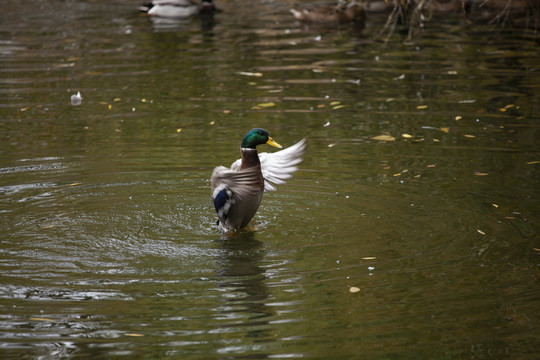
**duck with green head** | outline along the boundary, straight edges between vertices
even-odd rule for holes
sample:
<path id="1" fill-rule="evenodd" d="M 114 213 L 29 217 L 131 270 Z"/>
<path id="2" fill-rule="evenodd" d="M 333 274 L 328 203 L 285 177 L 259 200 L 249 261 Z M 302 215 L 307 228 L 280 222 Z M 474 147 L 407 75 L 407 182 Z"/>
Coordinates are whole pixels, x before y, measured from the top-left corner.
<path id="1" fill-rule="evenodd" d="M 286 149 L 273 153 L 264 153 L 258 154 L 256 146 L 266 144 L 279 148 L 283 148 L 270 137 L 267 131 L 263 129 L 257 128 L 251 130 L 246 134 L 241 143 L 241 158 L 237 160 L 228 168 L 221 166 L 215 168 L 212 174 L 211 181 L 212 198 L 218 217 L 218 225 L 225 231 L 235 231 L 247 226 L 259 208 L 264 191 L 276 191 L 274 184 L 283 184 L 298 169 L 296 165 L 300 163 L 305 150 L 305 138 Z"/>

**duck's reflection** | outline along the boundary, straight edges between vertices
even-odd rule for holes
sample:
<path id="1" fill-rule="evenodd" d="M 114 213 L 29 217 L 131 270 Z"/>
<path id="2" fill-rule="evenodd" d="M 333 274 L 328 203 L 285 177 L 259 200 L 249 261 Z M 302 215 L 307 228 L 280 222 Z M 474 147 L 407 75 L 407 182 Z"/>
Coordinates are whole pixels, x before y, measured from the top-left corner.
<path id="1" fill-rule="evenodd" d="M 218 326 L 222 328 L 243 326 L 250 327 L 246 332 L 246 337 L 263 337 L 267 330 L 268 318 L 272 313 L 265 303 L 269 295 L 265 283 L 265 271 L 260 264 L 265 255 L 263 244 L 255 239 L 253 232 L 240 232 L 230 238 L 219 240 L 223 251 L 219 261 L 218 281 L 217 286 L 223 299 L 217 309 L 219 322 Z"/>

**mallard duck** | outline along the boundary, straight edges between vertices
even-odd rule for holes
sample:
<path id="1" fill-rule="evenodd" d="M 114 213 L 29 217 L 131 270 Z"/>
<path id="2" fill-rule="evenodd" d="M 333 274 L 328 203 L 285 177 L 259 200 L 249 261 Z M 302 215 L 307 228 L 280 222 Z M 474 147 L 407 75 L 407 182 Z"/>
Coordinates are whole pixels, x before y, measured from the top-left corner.
<path id="1" fill-rule="evenodd" d="M 296 165 L 300 163 L 305 150 L 305 139 L 283 150 L 273 153 L 264 153 L 258 154 L 256 147 L 263 144 L 268 144 L 274 147 L 281 148 L 283 147 L 271 138 L 266 130 L 257 128 L 249 131 L 242 140 L 241 147 L 241 159 L 236 160 L 229 169 L 223 166 L 216 167 L 213 171 L 211 179 L 211 189 L 213 202 L 218 216 L 218 224 L 224 231 L 235 231 L 247 226 L 259 208 L 264 191 L 276 191 L 274 184 L 283 184 L 297 169 Z"/>
<path id="2" fill-rule="evenodd" d="M 200 4 L 194 2 L 190 0 L 153 0 L 152 2 L 139 7 L 139 10 L 145 12 L 150 16 L 166 17 L 171 18 L 186 18 L 201 13 L 214 11 L 214 6 L 211 0 L 205 0 Z"/>
<path id="3" fill-rule="evenodd" d="M 296 19 L 303 22 L 316 23 L 336 23 L 359 22 L 364 19 L 364 12 L 357 2 L 354 0 L 350 2 L 343 0 L 339 0 L 336 6 L 305 8 L 298 10 L 294 9 L 290 9 L 290 11 Z"/>

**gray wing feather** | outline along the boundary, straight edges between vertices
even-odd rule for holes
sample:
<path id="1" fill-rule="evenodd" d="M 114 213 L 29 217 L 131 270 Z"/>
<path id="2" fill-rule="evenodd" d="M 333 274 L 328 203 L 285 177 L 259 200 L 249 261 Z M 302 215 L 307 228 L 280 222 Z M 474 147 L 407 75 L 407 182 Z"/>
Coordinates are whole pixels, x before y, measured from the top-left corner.
<path id="1" fill-rule="evenodd" d="M 235 194 L 241 198 L 252 194 L 260 190 L 252 185 L 258 181 L 258 168 L 251 168 L 235 171 L 222 166 L 214 168 L 211 179 L 211 186 L 212 196 L 215 197 L 214 193 L 216 189 L 222 190 L 223 186 L 227 187 L 229 189 Z"/>

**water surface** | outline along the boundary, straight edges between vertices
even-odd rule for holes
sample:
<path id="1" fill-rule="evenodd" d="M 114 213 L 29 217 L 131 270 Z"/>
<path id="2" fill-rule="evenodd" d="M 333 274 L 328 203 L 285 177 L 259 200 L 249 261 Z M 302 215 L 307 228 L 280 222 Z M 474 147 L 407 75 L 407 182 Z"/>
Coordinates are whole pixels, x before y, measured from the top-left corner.
<path id="1" fill-rule="evenodd" d="M 364 27 L 308 28 L 296 23 L 288 13 L 289 1 L 258 2 L 246 7 L 235 1 L 220 4 L 223 10 L 211 19 L 194 18 L 178 22 L 155 22 L 136 13 L 132 2 L 10 1 L 0 20 L 0 354 L 5 358 L 302 358 L 537 358 L 539 354 L 539 173 L 538 119 L 540 92 L 538 38 L 533 29 L 441 19 L 431 23 L 408 42 L 405 28 L 377 38 L 386 17 L 370 16 Z M 214 166 L 228 165 L 238 158 L 241 138 L 251 127 L 265 127 L 280 144 L 289 146 L 306 136 L 309 147 L 300 171 L 276 192 L 266 193 L 253 230 L 226 237 L 216 227 L 208 180 Z M 70 97 L 79 90 L 84 98 L 80 106 L 71 106 Z M 385 141 L 372 139 L 381 135 L 392 136 Z"/>

